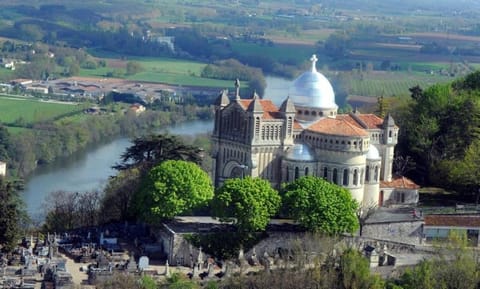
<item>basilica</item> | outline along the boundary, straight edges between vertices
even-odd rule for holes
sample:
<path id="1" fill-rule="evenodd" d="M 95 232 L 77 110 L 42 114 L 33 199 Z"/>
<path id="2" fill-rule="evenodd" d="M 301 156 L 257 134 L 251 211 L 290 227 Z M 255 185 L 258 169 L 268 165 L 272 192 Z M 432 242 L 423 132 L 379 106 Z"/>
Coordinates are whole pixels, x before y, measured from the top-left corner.
<path id="1" fill-rule="evenodd" d="M 363 114 L 356 112 L 345 114 L 338 114 L 334 91 L 328 79 L 315 68 L 317 59 L 314 54 L 311 59 L 311 69 L 300 75 L 294 82 L 290 90 L 285 92 L 285 99 L 279 108 L 269 98 L 262 99 L 256 94 L 248 98 L 242 98 L 239 93 L 239 84 L 236 85 L 235 95 L 230 99 L 227 90 L 221 93 L 215 103 L 215 113 L 214 130 L 212 136 L 213 176 L 216 187 L 229 178 L 251 176 L 269 180 L 274 187 L 279 188 L 282 182 L 290 182 L 300 177 L 310 175 L 321 177 L 333 183 L 347 188 L 359 203 L 382 206 L 387 202 L 408 203 L 418 201 L 418 194 L 410 194 L 416 187 L 404 178 L 398 179 L 392 177 L 392 166 L 399 129 L 390 114 L 383 119 L 373 114 Z"/>

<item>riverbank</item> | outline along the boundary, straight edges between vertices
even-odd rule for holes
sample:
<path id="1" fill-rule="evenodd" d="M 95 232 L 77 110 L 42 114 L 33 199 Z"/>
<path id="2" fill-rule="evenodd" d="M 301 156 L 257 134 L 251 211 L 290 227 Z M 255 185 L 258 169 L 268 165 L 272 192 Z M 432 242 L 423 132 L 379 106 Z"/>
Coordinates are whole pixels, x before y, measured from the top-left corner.
<path id="1" fill-rule="evenodd" d="M 60 158 L 53 162 L 39 167 L 26 179 L 24 190 L 21 192 L 21 196 L 26 204 L 27 211 L 32 218 L 36 220 L 43 220 L 43 209 L 46 196 L 52 192 L 57 191 L 78 192 L 101 191 L 108 181 L 109 177 L 115 175 L 116 171 L 111 167 L 119 162 L 121 155 L 131 143 L 130 142 L 131 138 L 119 136 L 108 141 L 89 146 L 85 149 L 69 156 Z M 209 120 L 207 121 L 197 120 L 182 123 L 169 125 L 159 129 L 155 132 L 162 133 L 167 132 L 173 134 L 184 136 L 194 136 L 200 134 L 210 133 L 213 128 L 213 121 Z"/>

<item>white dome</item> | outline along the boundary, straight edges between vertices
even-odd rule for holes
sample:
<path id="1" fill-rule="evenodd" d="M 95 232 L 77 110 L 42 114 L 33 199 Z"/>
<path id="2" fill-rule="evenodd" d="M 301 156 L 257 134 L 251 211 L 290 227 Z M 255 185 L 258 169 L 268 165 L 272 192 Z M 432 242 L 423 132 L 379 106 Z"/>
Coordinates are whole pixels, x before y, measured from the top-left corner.
<path id="1" fill-rule="evenodd" d="M 369 148 L 369 150 L 366 157 L 367 160 L 378 160 L 380 159 L 380 155 L 378 150 L 374 145 L 370 145 Z"/>
<path id="2" fill-rule="evenodd" d="M 304 144 L 296 144 L 287 151 L 286 155 L 286 159 L 296 161 L 312 161 L 315 159 L 313 154 L 308 146 Z"/>
<path id="3" fill-rule="evenodd" d="M 306 107 L 310 107 L 331 109 L 335 109 L 338 107 L 335 102 L 335 96 L 333 88 L 327 78 L 316 70 L 316 63 L 317 59 L 314 54 L 311 59 L 312 63 L 311 71 L 304 72 L 294 81 L 290 93 L 295 105 Z"/>

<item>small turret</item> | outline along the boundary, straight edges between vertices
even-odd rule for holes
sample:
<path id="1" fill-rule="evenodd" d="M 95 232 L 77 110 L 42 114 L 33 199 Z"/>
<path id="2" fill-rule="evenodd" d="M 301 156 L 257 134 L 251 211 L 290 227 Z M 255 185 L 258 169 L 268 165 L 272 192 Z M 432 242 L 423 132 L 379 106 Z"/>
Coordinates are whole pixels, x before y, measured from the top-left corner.
<path id="1" fill-rule="evenodd" d="M 286 97 L 288 98 L 281 104 L 280 111 L 284 113 L 284 114 L 291 113 L 295 114 L 296 111 L 295 108 L 294 104 L 290 97 Z"/>
<path id="2" fill-rule="evenodd" d="M 383 127 L 384 131 L 384 144 L 389 145 L 395 145 L 397 142 L 398 136 L 397 138 L 398 133 L 398 129 L 395 124 L 393 117 L 392 117 L 389 113 L 384 119 L 382 127 Z"/>
<path id="3" fill-rule="evenodd" d="M 227 106 L 230 102 L 228 95 L 228 90 L 224 89 L 226 90 L 222 90 L 220 94 L 218 96 L 214 103 L 215 107 L 216 106 L 222 107 L 222 108 Z"/>
<path id="4" fill-rule="evenodd" d="M 260 102 L 260 98 L 256 92 L 255 91 L 252 97 L 253 100 L 251 104 L 249 105 L 248 110 L 249 111 L 255 113 L 263 113 L 263 108 Z"/>

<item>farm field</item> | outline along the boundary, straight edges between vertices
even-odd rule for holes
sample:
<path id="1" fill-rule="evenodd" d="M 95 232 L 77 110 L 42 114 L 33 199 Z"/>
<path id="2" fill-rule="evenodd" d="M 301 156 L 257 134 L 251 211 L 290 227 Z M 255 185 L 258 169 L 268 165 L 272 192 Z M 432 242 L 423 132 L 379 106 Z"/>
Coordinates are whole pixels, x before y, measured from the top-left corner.
<path id="1" fill-rule="evenodd" d="M 36 99 L 13 97 L 6 95 L 0 95 L 0 108 L 3 112 L 0 116 L 0 122 L 6 124 L 6 125 L 18 122 L 25 124 L 29 124 L 35 122 L 51 120 L 63 116 L 82 112 L 84 107 L 85 106 L 63 103 L 57 103 L 42 101 Z"/>
<path id="2" fill-rule="evenodd" d="M 409 95 L 409 88 L 418 85 L 423 88 L 426 88 L 436 83 L 453 81 L 453 79 L 449 77 L 436 75 L 430 76 L 432 75 L 417 73 L 395 72 L 381 72 L 357 73 L 348 72 L 341 75 L 339 78 L 340 85 L 344 88 L 348 95 L 370 96 L 374 97 L 383 95 L 387 97 L 394 96 L 402 96 Z"/>
<path id="3" fill-rule="evenodd" d="M 258 44 L 254 43 L 236 42 L 232 42 L 232 47 L 233 51 L 244 54 L 256 55 L 261 56 L 270 56 L 273 60 L 281 62 L 292 60 L 300 63 L 304 61 L 309 59 L 314 52 L 315 54 L 315 49 L 313 45 L 296 43 L 280 44 L 275 44 L 272 46 Z"/>
<path id="4" fill-rule="evenodd" d="M 224 87 L 231 86 L 231 81 L 220 80 L 204 78 L 200 77 L 201 72 L 206 65 L 205 63 L 167 58 L 149 58 L 133 57 L 128 60 L 114 59 L 110 58 L 106 59 L 107 67 L 100 67 L 96 69 L 81 69 L 80 76 L 87 77 L 104 77 L 109 73 L 117 71 L 123 75 L 128 61 L 134 61 L 139 63 L 144 70 L 134 75 L 124 77 L 129 80 L 164 83 L 174 85 L 196 86 L 213 87 Z"/>

